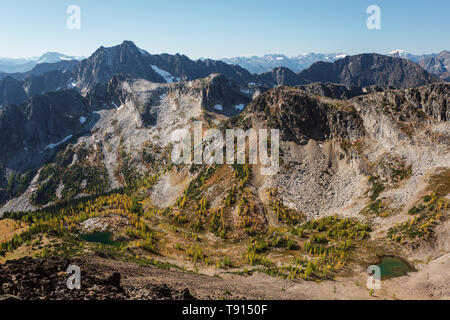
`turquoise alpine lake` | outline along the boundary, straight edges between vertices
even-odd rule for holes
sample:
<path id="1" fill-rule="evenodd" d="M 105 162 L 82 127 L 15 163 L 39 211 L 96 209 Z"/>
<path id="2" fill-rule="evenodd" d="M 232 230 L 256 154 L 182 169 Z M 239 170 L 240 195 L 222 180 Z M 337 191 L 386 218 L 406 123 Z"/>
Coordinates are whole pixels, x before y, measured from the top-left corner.
<path id="1" fill-rule="evenodd" d="M 381 275 L 381 279 L 383 280 L 391 278 L 398 277 L 405 275 L 410 272 L 414 270 L 405 262 L 401 259 L 397 257 L 391 256 L 388 256 L 381 258 L 380 263 L 377 265 L 380 267 Z"/>

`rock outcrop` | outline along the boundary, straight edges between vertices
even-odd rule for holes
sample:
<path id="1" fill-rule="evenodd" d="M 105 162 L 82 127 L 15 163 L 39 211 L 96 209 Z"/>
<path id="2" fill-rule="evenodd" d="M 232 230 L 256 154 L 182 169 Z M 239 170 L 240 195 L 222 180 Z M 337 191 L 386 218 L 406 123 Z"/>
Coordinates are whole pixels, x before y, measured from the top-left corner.
<path id="1" fill-rule="evenodd" d="M 361 55 L 348 56 L 333 63 L 323 62 L 317 62 L 307 69 L 298 74 L 304 80 L 310 82 L 329 82 L 353 86 L 363 87 L 374 85 L 385 87 L 391 87 L 403 89 L 426 85 L 432 83 L 440 81 L 437 77 L 429 73 L 416 64 L 408 60 L 375 54 L 359 54 Z"/>

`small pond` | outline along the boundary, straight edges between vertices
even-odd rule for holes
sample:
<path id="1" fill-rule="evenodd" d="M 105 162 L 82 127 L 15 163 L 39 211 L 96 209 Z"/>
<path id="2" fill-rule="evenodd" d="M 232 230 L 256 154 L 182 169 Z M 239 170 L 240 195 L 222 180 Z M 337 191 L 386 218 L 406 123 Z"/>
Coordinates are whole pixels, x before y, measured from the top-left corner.
<path id="1" fill-rule="evenodd" d="M 113 246 L 118 247 L 122 244 L 122 242 L 113 240 L 113 233 L 111 232 L 98 232 L 96 233 L 84 234 L 80 235 L 80 237 L 83 241 L 97 243 L 101 243 L 101 244 Z"/>
<path id="2" fill-rule="evenodd" d="M 381 275 L 381 279 L 383 280 L 391 278 L 398 277 L 405 275 L 409 272 L 414 271 L 413 268 L 400 258 L 392 256 L 385 256 L 380 259 L 378 266 L 380 267 Z"/>

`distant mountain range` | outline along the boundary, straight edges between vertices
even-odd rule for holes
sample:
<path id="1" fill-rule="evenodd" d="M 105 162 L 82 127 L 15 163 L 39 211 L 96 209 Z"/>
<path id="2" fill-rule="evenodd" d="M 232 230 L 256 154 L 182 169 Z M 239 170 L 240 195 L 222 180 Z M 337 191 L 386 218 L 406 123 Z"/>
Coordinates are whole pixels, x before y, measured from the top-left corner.
<path id="1" fill-rule="evenodd" d="M 244 68 L 253 73 L 262 73 L 270 71 L 275 68 L 280 67 L 288 68 L 295 72 L 299 72 L 309 67 L 314 63 L 318 61 L 333 62 L 338 59 L 345 57 L 347 54 L 339 53 L 322 54 L 318 53 L 308 53 L 310 54 L 301 55 L 294 57 L 287 57 L 286 55 L 278 54 L 268 54 L 261 57 L 256 56 L 246 57 L 224 58 L 220 60 L 230 64 L 235 64 Z"/>
<path id="2" fill-rule="evenodd" d="M 258 56 L 226 58 L 218 60 L 230 65 L 237 65 L 253 74 L 259 74 L 270 72 L 274 69 L 280 67 L 287 68 L 296 73 L 300 72 L 308 68 L 315 63 L 320 61 L 325 62 L 332 62 L 344 58 L 349 55 L 345 53 L 309 53 L 291 57 L 281 54 L 267 54 L 263 56 Z M 12 58 L 0 58 L 0 78 L 12 73 L 16 79 L 22 78 L 23 80 L 28 74 L 40 75 L 47 71 L 55 70 L 54 66 L 48 66 L 48 64 L 61 63 L 57 69 L 60 70 L 65 70 L 75 65 L 74 61 L 80 61 L 85 59 L 84 57 L 74 56 L 70 56 L 55 52 L 48 52 L 39 57 L 24 58 L 20 57 Z M 397 49 L 385 54 L 388 56 L 407 59 L 419 65 L 429 72 L 437 75 L 442 79 L 447 80 L 450 76 L 450 52 L 446 50 L 439 53 L 417 55 L 408 53 L 402 49 Z M 197 63 L 209 65 L 216 60 L 201 58 Z M 174 57 L 178 56 L 185 60 L 187 57 L 180 55 L 175 55 Z M 146 51 L 138 49 L 142 52 Z"/>
<path id="3" fill-rule="evenodd" d="M 84 59 L 84 57 L 68 56 L 60 53 L 54 52 L 48 52 L 39 57 L 23 58 L 19 57 L 15 58 L 0 58 L 0 72 L 7 73 L 21 73 L 31 71 L 35 66 L 39 64 L 52 63 L 56 63 L 61 61 L 80 60 Z"/>
<path id="4" fill-rule="evenodd" d="M 269 54 L 262 56 L 240 57 L 220 59 L 228 64 L 236 64 L 250 71 L 250 72 L 259 74 L 271 71 L 275 68 L 281 67 L 288 68 L 295 72 L 300 72 L 308 68 L 313 64 L 320 61 L 325 62 L 332 62 L 344 58 L 348 55 L 344 53 L 331 53 L 327 54 L 315 53 L 301 55 L 294 57 L 290 57 L 280 54 Z M 419 65 L 429 72 L 437 75 L 445 80 L 449 78 L 450 66 L 450 55 L 449 51 L 445 50 L 439 53 L 416 55 L 408 53 L 400 49 L 391 51 L 387 54 L 388 56 L 407 59 Z"/>
<path id="5" fill-rule="evenodd" d="M 100 47 L 88 58 L 81 61 L 71 60 L 64 60 L 53 63 L 38 63 L 32 70 L 22 73 L 0 73 L 0 105 L 18 104 L 37 94 L 68 89 L 75 89 L 83 93 L 92 93 L 97 86 L 105 86 L 114 75 L 123 74 L 157 83 L 167 83 L 193 80 L 207 77 L 212 74 L 221 74 L 229 79 L 245 85 L 258 86 L 267 89 L 282 85 L 295 86 L 318 82 L 328 82 L 358 87 L 373 86 L 401 88 L 408 88 L 438 82 L 438 78 L 407 59 L 376 54 L 364 54 L 344 57 L 338 60 L 338 55 L 329 58 L 332 62 L 315 62 L 308 68 L 298 73 L 286 67 L 278 67 L 263 73 L 255 74 L 238 65 L 209 59 L 194 61 L 183 55 L 151 54 L 139 48 L 132 41 L 125 41 L 121 44 L 110 48 Z M 438 62 L 443 73 L 447 72 L 448 58 L 443 54 L 431 58 L 427 64 L 432 70 Z"/>
<path id="6" fill-rule="evenodd" d="M 426 54 L 418 55 L 407 53 L 406 51 L 399 49 L 395 50 L 394 50 L 388 53 L 388 55 L 393 57 L 404 58 L 412 61 L 416 63 L 418 63 L 423 59 L 433 56 L 435 56 L 438 54 Z"/>

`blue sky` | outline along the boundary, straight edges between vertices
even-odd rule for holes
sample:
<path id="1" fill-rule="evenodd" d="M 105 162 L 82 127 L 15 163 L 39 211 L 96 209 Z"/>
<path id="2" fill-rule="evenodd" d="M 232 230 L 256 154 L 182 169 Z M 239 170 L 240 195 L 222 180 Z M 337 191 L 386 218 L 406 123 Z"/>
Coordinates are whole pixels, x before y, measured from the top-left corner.
<path id="1" fill-rule="evenodd" d="M 100 46 L 110 46 L 118 44 L 125 40 L 132 40 L 140 47 L 152 53 L 183 53 L 192 58 L 207 57 L 214 58 L 281 53 L 291 56 L 309 52 L 344 52 L 350 54 L 368 52 L 386 53 L 395 49 L 403 49 L 411 53 L 431 53 L 450 48 L 450 0 L 340 0 L 308 0 L 225 0 L 76 0 L 16 0 L 0 2 L 0 29 L 1 57 L 22 56 L 36 56 L 48 51 L 56 51 L 71 55 L 89 55 Z M 366 27 L 367 7 L 374 4 L 381 8 L 382 29 L 370 31 Z M 72 4 L 81 7 L 81 30 L 69 30 L 66 26 L 68 15 L 65 10 Z"/>

